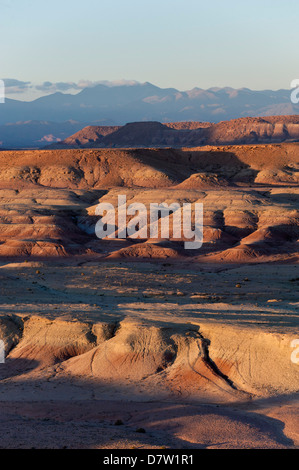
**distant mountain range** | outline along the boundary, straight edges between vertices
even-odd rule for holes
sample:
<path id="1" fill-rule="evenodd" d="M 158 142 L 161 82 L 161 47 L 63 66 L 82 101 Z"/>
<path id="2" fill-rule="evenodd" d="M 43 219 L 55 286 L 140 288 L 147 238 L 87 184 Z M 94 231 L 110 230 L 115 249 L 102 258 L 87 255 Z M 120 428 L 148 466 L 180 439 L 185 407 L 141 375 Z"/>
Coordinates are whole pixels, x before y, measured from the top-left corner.
<path id="1" fill-rule="evenodd" d="M 6 99 L 5 104 L 0 104 L 0 140 L 2 148 L 25 147 L 40 147 L 42 143 L 53 142 L 62 140 L 87 125 L 99 125 L 120 126 L 130 122 L 141 121 L 158 121 L 162 123 L 181 121 L 195 121 L 216 123 L 241 117 L 287 115 L 293 115 L 299 113 L 299 105 L 292 104 L 290 97 L 290 90 L 266 91 L 253 91 L 245 88 L 236 90 L 232 88 L 213 88 L 206 90 L 198 88 L 188 91 L 182 92 L 172 88 L 162 89 L 149 83 L 115 86 L 98 85 L 84 89 L 76 95 L 57 93 L 28 102 Z"/>

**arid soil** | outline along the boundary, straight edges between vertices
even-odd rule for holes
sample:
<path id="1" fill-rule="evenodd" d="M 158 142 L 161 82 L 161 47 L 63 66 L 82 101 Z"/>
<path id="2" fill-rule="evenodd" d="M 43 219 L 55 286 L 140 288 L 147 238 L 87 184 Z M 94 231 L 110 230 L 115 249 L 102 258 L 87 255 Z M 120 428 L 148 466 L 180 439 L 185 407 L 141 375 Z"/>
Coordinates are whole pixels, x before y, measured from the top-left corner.
<path id="1" fill-rule="evenodd" d="M 167 149 L 98 150 L 92 149 L 0 152 L 0 279 L 0 338 L 5 342 L 6 363 L 0 365 L 1 448 L 293 448 L 299 446 L 299 365 L 292 361 L 292 341 L 299 339 L 298 322 L 298 245 L 299 229 L 298 190 L 298 143 L 276 145 L 213 147 L 175 150 Z M 98 202 L 117 204 L 118 194 L 126 195 L 128 203 L 139 202 L 148 207 L 151 202 L 204 202 L 204 243 L 200 250 L 184 250 L 184 238 L 130 240 L 112 239 L 99 240 L 94 236 Z"/>

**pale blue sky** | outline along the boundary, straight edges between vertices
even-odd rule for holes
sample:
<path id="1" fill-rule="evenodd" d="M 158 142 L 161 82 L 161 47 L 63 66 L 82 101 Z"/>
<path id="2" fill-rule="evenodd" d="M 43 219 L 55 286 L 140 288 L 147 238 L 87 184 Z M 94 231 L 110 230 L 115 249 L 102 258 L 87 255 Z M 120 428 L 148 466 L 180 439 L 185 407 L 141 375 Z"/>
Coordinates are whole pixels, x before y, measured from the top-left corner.
<path id="1" fill-rule="evenodd" d="M 206 1 L 200 0 L 83 0 L 0 0 L 1 78 L 13 78 L 34 83 L 51 82 L 77 82 L 82 79 L 91 81 L 125 79 L 132 79 L 142 82 L 148 81 L 162 87 L 173 87 L 183 90 L 195 87 L 208 88 L 214 86 L 248 87 L 254 89 L 268 89 L 289 88 L 291 80 L 299 77 L 299 59 L 298 55 L 299 35 L 299 0 L 210 0 Z"/>

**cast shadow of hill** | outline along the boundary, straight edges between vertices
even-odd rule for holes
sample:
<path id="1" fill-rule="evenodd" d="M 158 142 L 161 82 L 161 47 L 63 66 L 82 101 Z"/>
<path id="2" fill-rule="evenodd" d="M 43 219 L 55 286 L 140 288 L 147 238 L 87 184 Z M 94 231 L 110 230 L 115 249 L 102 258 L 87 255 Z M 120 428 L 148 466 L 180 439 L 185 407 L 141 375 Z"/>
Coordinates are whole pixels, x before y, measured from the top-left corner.
<path id="1" fill-rule="evenodd" d="M 217 174 L 224 177 L 233 174 L 237 175 L 242 170 L 247 170 L 248 174 L 247 178 L 248 182 L 253 182 L 259 171 L 253 170 L 249 165 L 241 161 L 234 152 L 228 151 L 209 151 L 186 149 L 187 150 L 167 148 L 169 149 L 133 149 L 134 155 L 139 161 L 159 171 L 163 171 L 171 178 L 181 183 L 195 173 L 205 172 Z M 233 183 L 237 182 L 238 178 L 234 179 Z"/>
<path id="2" fill-rule="evenodd" d="M 32 370 L 36 369 L 39 365 L 39 361 L 31 359 L 23 358 L 12 358 L 8 357 L 4 364 L 0 364 L 0 382 L 3 380 L 20 376 L 21 375 L 30 373 Z"/>
<path id="3" fill-rule="evenodd" d="M 259 446 L 258 437 L 264 437 L 279 447 L 293 447 L 294 443 L 284 433 L 284 423 L 279 420 L 262 415 L 254 410 L 250 411 L 233 406 L 217 404 L 204 404 L 184 398 L 174 399 L 170 397 L 164 401 L 145 393 L 141 396 L 118 383 L 114 389 L 110 384 L 91 382 L 82 378 L 71 377 L 71 381 L 53 382 L 28 379 L 17 381 L 12 392 L 5 395 L 5 384 L 1 386 L 0 409 L 13 415 L 13 419 L 1 424 L 6 436 L 11 434 L 18 419 L 23 419 L 21 430 L 9 444 L 27 448 L 32 446 L 32 438 L 36 448 L 55 448 L 72 447 L 95 448 L 101 446 L 109 449 L 116 446 L 111 444 L 113 440 L 119 440 L 118 448 L 122 448 L 121 441 L 127 446 L 130 441 L 138 440 L 140 446 L 144 448 L 154 446 L 166 446 L 173 449 L 200 449 L 213 445 L 217 447 L 233 447 L 233 444 L 248 448 Z M 209 438 L 200 438 L 210 426 L 210 419 L 213 424 L 213 431 Z M 223 429 L 224 423 L 231 428 L 231 442 Z M 192 434 L 194 426 L 203 426 L 200 432 Z M 251 443 L 252 434 L 251 429 L 255 430 L 255 442 Z M 137 433 L 136 429 L 145 428 L 145 433 Z M 122 422 L 123 426 L 115 426 L 116 421 Z M 4 438 L 2 444 L 8 443 L 8 439 Z M 82 399 L 83 394 L 87 399 Z"/>

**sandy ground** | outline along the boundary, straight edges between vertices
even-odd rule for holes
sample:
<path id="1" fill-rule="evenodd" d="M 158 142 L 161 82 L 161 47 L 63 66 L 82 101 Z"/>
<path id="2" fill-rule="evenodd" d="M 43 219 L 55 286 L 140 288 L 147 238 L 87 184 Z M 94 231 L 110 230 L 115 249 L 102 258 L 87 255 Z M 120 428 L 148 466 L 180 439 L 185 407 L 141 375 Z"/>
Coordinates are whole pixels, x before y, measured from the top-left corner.
<path id="1" fill-rule="evenodd" d="M 247 448 L 293 448 L 299 446 L 299 365 L 291 363 L 290 339 L 299 338 L 298 265 L 259 264 L 253 265 L 190 265 L 186 263 L 98 261 L 80 257 L 65 260 L 18 262 L 1 262 L 0 320 L 13 315 L 26 320 L 38 317 L 38 327 L 31 321 L 12 349 L 5 364 L 0 365 L 0 418 L 2 430 L 0 446 L 4 448 Z M 78 325 L 91 325 L 95 334 L 95 325 L 112 324 L 122 325 L 118 333 L 110 336 L 102 343 L 90 344 L 87 332 L 76 351 L 57 358 L 57 338 L 52 338 L 51 327 L 59 321 L 66 325 L 73 324 Z M 190 348 L 188 359 L 192 357 L 195 338 L 182 340 L 182 336 L 190 328 L 200 327 L 200 338 L 210 338 L 210 357 L 220 370 L 203 369 L 207 364 L 194 361 L 191 377 L 184 362 L 185 344 Z M 158 368 L 161 350 L 169 347 L 170 335 L 179 337 L 175 360 Z M 248 355 L 250 372 L 242 368 L 247 359 L 248 337 L 253 351 Z M 116 356 L 130 345 L 131 360 Z M 41 337 L 46 345 L 55 345 L 45 354 L 41 354 Z M 112 373 L 115 363 L 121 372 L 119 377 Z M 145 334 L 151 330 L 150 340 Z M 264 338 L 261 348 L 259 341 Z"/>
<path id="2" fill-rule="evenodd" d="M 189 265 L 185 263 L 158 262 L 94 261 L 79 257 L 49 261 L 2 262 L 0 269 L 1 282 L 0 293 L 1 304 L 0 311 L 2 315 L 12 313 L 23 315 L 37 315 L 52 319 L 91 321 L 112 321 L 119 320 L 128 316 L 155 322 L 187 323 L 194 321 L 212 321 L 263 328 L 272 331 L 298 333 L 298 303 L 299 265 L 264 264 L 244 265 Z"/>

